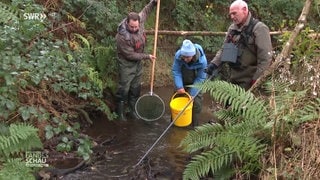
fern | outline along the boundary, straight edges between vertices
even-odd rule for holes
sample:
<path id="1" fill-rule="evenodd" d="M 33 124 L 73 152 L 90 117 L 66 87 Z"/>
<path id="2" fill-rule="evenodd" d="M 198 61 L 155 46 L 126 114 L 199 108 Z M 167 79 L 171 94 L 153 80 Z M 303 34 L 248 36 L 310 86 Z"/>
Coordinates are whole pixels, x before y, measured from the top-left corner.
<path id="1" fill-rule="evenodd" d="M 203 177 L 204 175 L 208 174 L 210 169 L 214 170 L 222 167 L 226 164 L 232 163 L 231 162 L 233 158 L 233 152 L 229 151 L 225 148 L 214 148 L 213 150 L 208 152 L 204 152 L 199 155 L 196 155 L 191 162 L 187 165 L 185 170 L 183 174 L 183 179 L 200 179 L 197 177 Z"/>
<path id="2" fill-rule="evenodd" d="M 312 101 L 307 95 L 307 90 L 299 91 L 293 91 L 288 88 L 288 83 L 281 83 L 283 84 L 267 82 L 269 83 L 265 84 L 268 86 L 267 90 L 274 95 L 270 98 L 273 99 L 272 107 L 271 121 L 267 125 L 268 128 L 272 127 L 275 121 L 283 121 L 289 127 L 295 127 L 302 123 L 313 120 L 319 119 L 320 105 L 320 99 L 316 98 Z"/>
<path id="3" fill-rule="evenodd" d="M 31 179 L 35 179 L 32 173 L 31 168 L 26 166 L 26 163 L 21 160 L 23 159 L 17 158 L 13 159 L 9 156 L 23 151 L 30 150 L 34 148 L 42 148 L 42 144 L 37 134 L 37 129 L 30 125 L 24 124 L 16 124 L 12 123 L 9 127 L 3 124 L 1 125 L 0 138 L 0 156 L 2 157 L 1 161 L 5 161 L 1 164 L 0 179 L 24 179 L 28 180 Z"/>
<path id="4" fill-rule="evenodd" d="M 230 178 L 237 171 L 243 174 L 249 175 L 259 169 L 261 166 L 260 158 L 267 148 L 267 142 L 272 142 L 270 140 L 272 130 L 277 131 L 278 137 L 285 137 L 287 130 L 300 124 L 307 121 L 318 119 L 320 111 L 320 99 L 318 98 L 313 101 L 306 102 L 306 91 L 292 92 L 287 85 L 270 83 L 266 86 L 271 95 L 269 104 L 257 98 L 251 93 L 246 91 L 235 85 L 222 81 L 217 80 L 208 82 L 195 86 L 208 93 L 216 100 L 226 105 L 230 105 L 229 109 L 222 109 L 215 113 L 216 117 L 223 121 L 223 125 L 217 123 L 212 125 L 208 124 L 203 125 L 190 132 L 182 141 L 180 145 L 187 152 L 196 154 L 186 168 L 183 175 L 183 179 L 197 179 L 206 175 L 211 171 L 215 178 Z"/>
<path id="5" fill-rule="evenodd" d="M 104 84 L 104 88 L 109 88 L 114 90 L 116 88 L 116 84 L 114 80 L 114 77 L 117 75 L 116 70 L 117 66 L 116 53 L 113 47 L 96 47 L 98 48 L 94 48 L 94 51 L 95 57 L 93 61 L 95 61 L 96 68 L 99 72 L 100 74 L 100 78 L 103 80 Z"/>
<path id="6" fill-rule="evenodd" d="M 74 33 L 75 36 L 80 39 L 83 44 L 84 44 L 86 49 L 90 50 L 91 48 L 91 46 L 88 40 L 88 38 L 87 40 L 84 36 L 80 35 L 82 34 Z"/>
<path id="7" fill-rule="evenodd" d="M 9 127 L 9 135 L 0 135 L 0 155 L 3 155 L 7 157 L 11 154 L 17 153 L 23 151 L 31 150 L 33 148 L 42 148 L 42 144 L 40 139 L 37 134 L 37 129 L 31 126 L 32 125 L 22 124 L 11 124 Z"/>
<path id="8" fill-rule="evenodd" d="M 95 72 L 95 69 L 91 67 L 88 67 L 86 68 L 87 74 L 89 78 L 96 87 L 97 85 L 99 92 L 100 90 L 100 94 L 102 94 L 103 88 L 103 83 L 99 76 L 99 74 L 96 70 Z"/>
<path id="9" fill-rule="evenodd" d="M 198 87 L 204 91 L 208 91 L 216 100 L 226 105 L 230 105 L 230 109 L 218 111 L 216 114 L 219 118 L 225 122 L 224 125 L 218 124 L 219 123 L 211 125 L 209 124 L 198 127 L 193 131 L 190 132 L 181 143 L 185 151 L 190 152 L 203 151 L 200 155 L 196 155 L 187 166 L 184 172 L 183 179 L 196 179 L 205 175 L 212 171 L 216 177 L 220 174 L 224 174 L 220 171 L 228 171 L 232 175 L 233 164 L 237 162 L 241 164 L 244 164 L 242 170 L 246 172 L 252 172 L 260 167 L 259 158 L 265 150 L 266 145 L 264 144 L 258 139 L 254 137 L 257 131 L 260 131 L 268 120 L 268 114 L 265 103 L 261 100 L 255 98 L 253 94 L 245 91 L 241 88 L 235 85 L 222 81 L 216 80 L 198 85 Z"/>
<path id="10" fill-rule="evenodd" d="M 188 149 L 194 146 L 202 147 L 198 145 L 201 144 L 203 149 L 210 149 L 203 152 L 199 155 L 196 155 L 192 160 L 187 166 L 184 172 L 184 179 L 197 179 L 194 177 L 203 176 L 208 174 L 210 170 L 214 173 L 220 174 L 221 168 L 227 169 L 227 167 L 231 168 L 234 162 L 240 162 L 241 164 L 245 164 L 243 171 L 252 171 L 259 168 L 259 159 L 261 155 L 267 147 L 256 138 L 244 135 L 240 135 L 237 133 L 232 133 L 225 131 L 229 128 L 226 128 L 224 132 L 216 135 L 211 140 L 203 140 L 203 134 L 201 130 L 205 131 L 211 129 L 207 127 L 197 131 L 198 132 L 193 132 L 193 138 L 189 133 L 182 143 L 189 142 Z M 189 138 L 196 140 L 197 141 L 191 142 Z M 210 124 L 205 126 L 211 126 Z M 210 143 L 204 143 L 210 141 Z M 213 126 L 218 126 L 214 124 Z M 197 135 L 194 133 L 198 133 Z M 250 168 L 246 168 L 246 166 Z"/>
<path id="11" fill-rule="evenodd" d="M 25 162 L 22 161 L 22 159 L 17 158 L 15 159 L 8 159 L 7 162 L 4 163 L 2 168 L 0 171 L 0 179 L 5 180 L 5 179 L 12 180 L 17 179 L 30 180 L 34 180 L 35 178 L 32 173 L 32 172 L 31 168 L 27 167 L 25 163 Z"/>
<path id="12" fill-rule="evenodd" d="M 221 133 L 225 131 L 225 128 L 220 124 L 215 124 L 211 125 L 209 124 L 205 124 L 205 125 L 197 127 L 196 127 L 195 131 L 191 131 L 187 134 L 186 138 L 183 139 L 180 145 L 181 146 L 186 146 L 186 152 L 192 153 L 197 151 L 205 147 L 210 147 L 214 144 L 216 135 Z"/>
<path id="13" fill-rule="evenodd" d="M 307 122 L 307 121 L 319 119 L 320 115 L 320 98 L 317 98 L 313 101 L 309 102 L 309 104 L 306 104 L 303 109 L 298 109 L 300 110 L 296 111 L 296 114 L 298 121 L 294 123 L 296 124 L 297 123 Z"/>
<path id="14" fill-rule="evenodd" d="M 105 47 L 99 46 L 101 47 L 96 47 L 94 50 L 97 67 L 98 70 L 105 76 L 106 74 L 110 74 L 112 75 L 116 74 L 115 71 L 115 70 L 117 66 L 116 62 L 117 62 L 115 49 L 111 46 L 109 47 Z"/>
<path id="15" fill-rule="evenodd" d="M 252 93 L 246 91 L 242 88 L 233 84 L 228 83 L 224 81 L 217 80 L 202 84 L 200 87 L 203 91 L 209 92 L 212 97 L 216 100 L 226 105 L 230 105 L 231 111 L 236 115 L 241 116 L 247 120 L 252 120 L 252 122 L 264 122 L 268 119 L 268 114 L 265 108 L 266 104 L 262 101 L 258 99 L 256 99 Z"/>

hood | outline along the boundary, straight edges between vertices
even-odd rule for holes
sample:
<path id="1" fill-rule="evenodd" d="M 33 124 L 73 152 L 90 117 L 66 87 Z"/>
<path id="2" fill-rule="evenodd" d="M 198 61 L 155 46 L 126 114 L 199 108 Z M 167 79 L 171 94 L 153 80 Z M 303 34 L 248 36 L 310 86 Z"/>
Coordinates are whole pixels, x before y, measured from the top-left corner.
<path id="1" fill-rule="evenodd" d="M 118 34 L 125 36 L 125 39 L 128 40 L 130 39 L 130 33 L 127 29 L 125 21 L 127 19 L 124 19 L 118 26 L 117 30 Z"/>

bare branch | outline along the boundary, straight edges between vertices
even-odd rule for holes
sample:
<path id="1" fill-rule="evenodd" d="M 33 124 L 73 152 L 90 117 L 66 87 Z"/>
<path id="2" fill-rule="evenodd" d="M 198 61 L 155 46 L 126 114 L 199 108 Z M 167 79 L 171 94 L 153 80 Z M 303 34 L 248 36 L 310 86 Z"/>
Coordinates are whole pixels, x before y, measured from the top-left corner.
<path id="1" fill-rule="evenodd" d="M 290 36 L 288 41 L 286 42 L 284 47 L 280 54 L 276 57 L 275 61 L 257 80 L 255 84 L 249 89 L 251 91 L 266 81 L 267 77 L 273 73 L 277 68 L 289 60 L 288 59 L 289 55 L 295 43 L 294 43 L 297 37 L 304 27 L 307 22 L 306 23 L 307 16 L 309 13 L 312 2 L 312 0 L 306 0 L 304 7 L 296 25 Z"/>

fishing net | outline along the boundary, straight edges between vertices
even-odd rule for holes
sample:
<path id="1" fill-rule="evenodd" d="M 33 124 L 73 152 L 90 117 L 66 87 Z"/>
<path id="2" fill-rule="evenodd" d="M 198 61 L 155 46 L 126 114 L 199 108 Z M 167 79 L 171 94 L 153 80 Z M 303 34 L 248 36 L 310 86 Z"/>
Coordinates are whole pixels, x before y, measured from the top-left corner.
<path id="1" fill-rule="evenodd" d="M 135 105 L 135 109 L 138 116 L 142 119 L 146 121 L 154 121 L 160 119 L 163 115 L 165 111 L 165 105 L 163 101 L 158 95 L 149 93 L 142 96 L 138 99 Z"/>

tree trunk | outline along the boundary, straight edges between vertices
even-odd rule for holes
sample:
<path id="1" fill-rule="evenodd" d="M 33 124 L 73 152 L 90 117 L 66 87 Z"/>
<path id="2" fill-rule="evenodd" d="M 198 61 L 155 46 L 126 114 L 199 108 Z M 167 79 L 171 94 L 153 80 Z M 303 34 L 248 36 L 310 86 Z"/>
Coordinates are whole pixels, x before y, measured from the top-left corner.
<path id="1" fill-rule="evenodd" d="M 289 55 L 296 39 L 299 34 L 304 27 L 307 22 L 307 16 L 309 13 L 312 2 L 312 0 L 306 0 L 304 7 L 296 25 L 295 29 L 293 30 L 289 39 L 285 44 L 284 48 L 283 49 L 279 55 L 277 56 L 275 60 L 269 68 L 258 78 L 256 82 L 249 90 L 251 91 L 266 81 L 267 77 L 273 73 L 279 66 L 284 65 L 286 65 L 283 63 L 289 64 L 290 60 Z"/>

